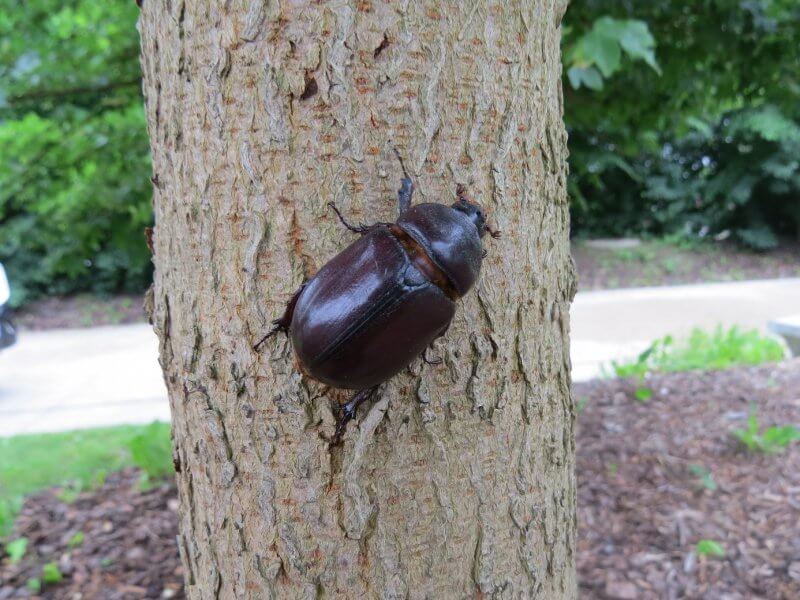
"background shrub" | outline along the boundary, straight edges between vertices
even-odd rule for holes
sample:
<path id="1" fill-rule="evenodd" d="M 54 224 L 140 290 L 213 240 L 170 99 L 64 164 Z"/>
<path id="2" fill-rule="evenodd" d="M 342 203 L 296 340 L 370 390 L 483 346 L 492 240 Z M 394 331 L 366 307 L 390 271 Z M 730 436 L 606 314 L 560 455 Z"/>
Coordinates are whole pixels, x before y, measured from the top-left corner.
<path id="1" fill-rule="evenodd" d="M 143 290 L 151 275 L 149 255 L 143 241 L 142 228 L 151 223 L 149 150 L 139 81 L 138 40 L 135 24 L 139 12 L 134 2 L 110 2 L 33 0 L 23 3 L 6 0 L 0 1 L 0 157 L 0 260 L 7 266 L 16 305 L 42 294 L 64 294 L 84 290 L 96 292 Z"/>
<path id="2" fill-rule="evenodd" d="M 588 0 L 570 6 L 565 21 L 565 112 L 570 136 L 573 231 L 584 236 L 679 233 L 694 236 L 732 236 L 757 250 L 775 246 L 778 236 L 800 233 L 800 179 L 798 147 L 800 128 L 800 45 L 797 40 L 800 4 L 790 0 L 703 0 L 686 4 L 663 0 L 629 0 L 611 5 L 599 0 Z M 625 27 L 608 25 L 609 10 L 617 23 L 629 23 Z M 592 53 L 585 52 L 588 38 Z"/>

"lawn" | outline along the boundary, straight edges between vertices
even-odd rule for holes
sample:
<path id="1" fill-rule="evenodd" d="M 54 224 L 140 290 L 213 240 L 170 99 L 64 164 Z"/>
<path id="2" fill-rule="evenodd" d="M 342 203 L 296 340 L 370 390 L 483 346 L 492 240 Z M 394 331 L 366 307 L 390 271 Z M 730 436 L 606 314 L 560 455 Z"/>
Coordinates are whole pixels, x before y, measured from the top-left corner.
<path id="1" fill-rule="evenodd" d="M 7 533 L 25 495 L 49 487 L 62 487 L 61 494 L 66 500 L 81 491 L 101 485 L 107 474 L 131 466 L 139 466 L 156 475 L 170 468 L 169 424 L 154 423 L 149 425 L 112 427 L 47 434 L 23 435 L 0 439 L 0 536 Z"/>

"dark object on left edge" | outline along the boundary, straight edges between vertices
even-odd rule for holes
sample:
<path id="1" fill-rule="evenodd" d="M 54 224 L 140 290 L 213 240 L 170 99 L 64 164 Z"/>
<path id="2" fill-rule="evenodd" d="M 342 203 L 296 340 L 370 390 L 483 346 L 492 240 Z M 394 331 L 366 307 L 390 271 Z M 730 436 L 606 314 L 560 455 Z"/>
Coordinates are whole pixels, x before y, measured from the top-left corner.
<path id="1" fill-rule="evenodd" d="M 400 215 L 396 222 L 357 226 L 348 223 L 335 206 L 330 204 L 346 228 L 362 236 L 325 264 L 316 275 L 300 287 L 289 302 L 283 316 L 274 322 L 274 328 L 257 344 L 256 348 L 278 331 L 285 332 L 291 339 L 301 370 L 310 377 L 336 388 L 360 390 L 342 410 L 333 444 L 338 443 L 348 421 L 354 417 L 357 407 L 369 398 L 378 386 L 423 354 L 433 341 L 445 333 L 455 313 L 455 301 L 468 292 L 479 277 L 483 254 L 481 239 L 487 231 L 496 237 L 486 224 L 483 209 L 468 200 L 460 187 L 457 202 L 451 206 L 429 203 L 412 206 L 413 184 L 403 167 L 404 177 L 398 194 Z"/>
<path id="2" fill-rule="evenodd" d="M 14 344 L 16 340 L 16 329 L 11 319 L 11 310 L 9 305 L 10 295 L 10 289 L 3 266 L 0 263 L 0 349 L 8 347 Z"/>

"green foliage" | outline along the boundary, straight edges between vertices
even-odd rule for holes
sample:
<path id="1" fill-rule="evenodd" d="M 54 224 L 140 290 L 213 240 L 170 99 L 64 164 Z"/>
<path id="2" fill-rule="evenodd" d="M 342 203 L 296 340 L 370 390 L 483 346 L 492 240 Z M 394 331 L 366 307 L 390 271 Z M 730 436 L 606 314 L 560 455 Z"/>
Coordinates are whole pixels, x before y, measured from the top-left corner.
<path id="1" fill-rule="evenodd" d="M 655 58 L 655 41 L 646 23 L 638 20 L 628 19 L 622 20 L 604 16 L 596 20 L 589 31 L 572 40 L 567 32 L 565 39 L 565 53 L 564 60 L 569 81 L 572 87 L 577 90 L 583 85 L 594 90 L 602 90 L 604 78 L 609 78 L 621 69 L 623 54 L 634 60 L 642 60 L 657 72 L 661 72 Z"/>
<path id="2" fill-rule="evenodd" d="M 727 114 L 706 132 L 689 134 L 679 143 L 662 153 L 662 160 L 651 167 L 644 176 L 643 198 L 651 202 L 651 221 L 655 229 L 662 231 L 683 230 L 693 235 L 731 232 L 744 244 L 758 250 L 770 250 L 778 244 L 777 235 L 793 235 L 800 231 L 800 205 L 796 200 L 800 192 L 800 127 L 773 105 L 764 105 Z"/>
<path id="3" fill-rule="evenodd" d="M 699 556 L 708 557 L 716 557 L 721 558 L 725 556 L 725 548 L 718 542 L 707 539 L 703 539 L 698 542 L 696 546 L 696 551 Z"/>
<path id="4" fill-rule="evenodd" d="M 31 578 L 27 580 L 26 585 L 27 589 L 37 594 L 41 591 L 42 587 L 42 582 L 40 578 Z"/>
<path id="5" fill-rule="evenodd" d="M 102 483 L 106 474 L 135 464 L 129 447 L 131 440 L 145 433 L 150 438 L 160 437 L 167 450 L 163 462 L 170 462 L 169 441 L 170 425 L 162 423 L 157 425 L 102 428 L 50 434 L 22 435 L 0 439 L 0 536 L 7 535 L 26 495 L 51 486 L 61 486 L 74 494 Z"/>
<path id="6" fill-rule="evenodd" d="M 145 428 L 137 435 L 130 439 L 128 446 L 135 465 L 143 470 L 143 485 L 146 486 L 156 480 L 165 478 L 173 472 L 171 441 L 168 436 L 164 436 L 163 424 L 155 422 Z"/>
<path id="7" fill-rule="evenodd" d="M 785 355 L 785 351 L 779 342 L 754 330 L 744 331 L 735 326 L 728 329 L 719 326 L 711 332 L 694 329 L 687 340 L 677 344 L 672 336 L 666 336 L 657 340 L 633 361 L 612 361 L 613 373 L 618 377 L 634 377 L 642 381 L 648 372 L 673 372 L 703 369 L 723 369 L 738 365 L 756 365 L 768 362 L 781 360 Z"/>
<path id="8" fill-rule="evenodd" d="M 42 294 L 65 294 L 80 290 L 107 292 L 143 289 L 152 271 L 141 231 L 151 223 L 149 154 L 139 80 L 138 38 L 135 26 L 138 10 L 135 3 L 37 0 L 21 3 L 2 0 L 0 6 L 0 154 L 5 158 L 0 163 L 0 259 L 5 265 L 12 283 L 14 305 Z"/>
<path id="9" fill-rule="evenodd" d="M 42 581 L 46 584 L 55 584 L 59 583 L 63 580 L 63 576 L 56 562 L 49 562 L 44 565 L 42 569 Z"/>
<path id="10" fill-rule="evenodd" d="M 753 408 L 748 418 L 747 427 L 743 429 L 734 429 L 731 434 L 749 451 L 755 453 L 779 453 L 786 449 L 791 443 L 800 439 L 800 429 L 790 425 L 778 427 L 774 426 L 766 427 L 762 432 L 755 409 Z"/>
<path id="11" fill-rule="evenodd" d="M 26 554 L 28 543 L 28 539 L 24 537 L 21 537 L 5 545 L 5 551 L 10 560 L 11 564 L 19 563 Z"/>
<path id="12" fill-rule="evenodd" d="M 68 542 L 67 547 L 71 549 L 75 548 L 83 544 L 85 537 L 84 532 L 78 532 L 72 536 Z"/>
<path id="13" fill-rule="evenodd" d="M 755 249 L 769 249 L 781 235 L 798 235 L 800 224 L 797 134 L 800 121 L 800 46 L 796 39 L 796 24 L 800 18 L 800 4 L 783 0 L 705 0 L 689 4 L 658 0 L 638 0 L 610 5 L 600 0 L 572 4 L 565 20 L 564 55 L 568 67 L 565 84 L 565 115 L 570 135 L 571 175 L 569 183 L 573 206 L 573 230 L 582 235 L 675 234 L 694 236 L 731 235 Z M 613 46 L 620 23 L 639 23 L 640 57 Z M 593 62 L 583 58 L 587 42 L 595 52 Z M 619 60 L 620 55 L 641 60 Z"/>
<path id="14" fill-rule="evenodd" d="M 717 484 L 713 477 L 713 473 L 701 465 L 694 464 L 689 466 L 689 470 L 692 475 L 698 477 L 704 488 L 714 492 L 717 488 Z"/>

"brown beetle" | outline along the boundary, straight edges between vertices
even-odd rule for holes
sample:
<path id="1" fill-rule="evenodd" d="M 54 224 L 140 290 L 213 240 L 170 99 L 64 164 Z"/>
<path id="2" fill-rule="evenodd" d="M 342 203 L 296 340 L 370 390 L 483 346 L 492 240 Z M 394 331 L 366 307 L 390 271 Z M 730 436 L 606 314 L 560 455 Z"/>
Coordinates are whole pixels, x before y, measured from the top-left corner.
<path id="1" fill-rule="evenodd" d="M 401 160 L 404 176 L 398 194 L 400 216 L 396 222 L 357 226 L 349 224 L 334 205 L 330 205 L 346 228 L 362 236 L 326 263 L 317 274 L 298 289 L 287 305 L 284 315 L 273 322 L 274 327 L 255 347 L 277 332 L 288 333 L 302 371 L 311 377 L 336 388 L 360 390 L 343 408 L 333 442 L 338 443 L 348 422 L 355 416 L 358 406 L 369 398 L 381 383 L 398 373 L 416 357 L 424 354 L 429 345 L 447 331 L 455 312 L 455 302 L 469 291 L 479 276 L 483 254 L 481 239 L 487 231 L 494 237 L 500 235 L 488 228 L 482 208 L 466 199 L 463 188 L 458 189 L 458 200 L 452 206 L 430 203 L 411 205 L 414 186 Z"/>

